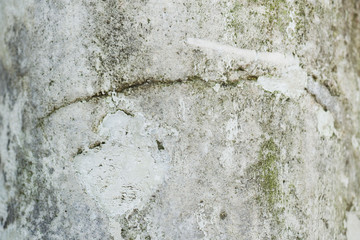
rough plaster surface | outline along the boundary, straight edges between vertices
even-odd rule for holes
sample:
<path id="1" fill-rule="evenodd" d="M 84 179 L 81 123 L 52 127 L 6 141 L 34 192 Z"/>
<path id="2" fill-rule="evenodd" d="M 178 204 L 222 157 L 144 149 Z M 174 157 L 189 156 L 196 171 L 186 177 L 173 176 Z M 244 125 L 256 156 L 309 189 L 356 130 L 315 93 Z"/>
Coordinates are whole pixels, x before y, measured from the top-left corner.
<path id="1" fill-rule="evenodd" d="M 360 41 L 359 2 L 355 0 L 343 1 L 308 0 L 294 1 L 182 0 L 174 1 L 135 0 L 74 1 L 63 0 L 0 0 L 0 239 L 352 239 L 357 239 L 360 226 L 359 179 Z"/>

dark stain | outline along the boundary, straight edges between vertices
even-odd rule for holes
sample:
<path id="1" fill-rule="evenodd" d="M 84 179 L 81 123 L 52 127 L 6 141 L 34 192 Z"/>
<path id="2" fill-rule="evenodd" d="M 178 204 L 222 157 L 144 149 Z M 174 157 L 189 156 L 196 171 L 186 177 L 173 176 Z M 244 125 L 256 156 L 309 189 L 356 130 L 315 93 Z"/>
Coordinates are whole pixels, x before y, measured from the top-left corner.
<path id="1" fill-rule="evenodd" d="M 4 169 L 2 169 L 2 171 L 4 182 L 7 182 L 7 175 Z"/>
<path id="2" fill-rule="evenodd" d="M 50 169 L 49 167 L 49 173 L 52 174 L 54 173 L 55 169 L 51 167 Z"/>
<path id="3" fill-rule="evenodd" d="M 84 149 L 82 148 L 78 148 L 77 153 L 77 155 L 79 155 L 83 153 Z"/>
<path id="4" fill-rule="evenodd" d="M 156 141 L 158 150 L 160 151 L 165 149 L 162 143 L 163 142 L 161 142 L 157 140 Z"/>
<path id="5" fill-rule="evenodd" d="M 18 92 L 16 85 L 14 81 L 14 77 L 10 72 L 4 65 L 2 61 L 0 59 L 0 102 L 5 102 L 7 96 L 13 105 L 16 100 L 16 96 Z"/>
<path id="6" fill-rule="evenodd" d="M 330 228 L 329 227 L 328 220 L 327 220 L 323 218 L 320 219 L 324 222 L 326 229 Z"/>
<path id="7" fill-rule="evenodd" d="M 3 226 L 5 230 L 10 224 L 14 223 L 17 217 L 17 205 L 14 199 L 11 199 L 7 206 L 7 216 L 4 224 Z"/>
<path id="8" fill-rule="evenodd" d="M 259 76 L 253 75 L 249 75 L 248 77 L 247 75 L 247 80 L 251 80 L 254 81 L 258 80 Z"/>
<path id="9" fill-rule="evenodd" d="M 353 209 L 353 202 L 351 201 L 352 202 L 348 202 L 346 206 L 346 211 L 349 211 L 347 212 L 351 211 L 352 207 Z"/>
<path id="10" fill-rule="evenodd" d="M 36 107 L 32 104 L 30 102 L 26 102 L 22 110 L 21 118 L 22 124 L 22 129 L 21 129 L 24 133 L 28 130 L 32 129 L 34 123 L 34 119 L 33 115 L 36 111 Z"/>
<path id="11" fill-rule="evenodd" d="M 236 69 L 234 70 L 236 71 L 245 71 L 245 67 L 241 66 L 240 66 Z"/>
<path id="12" fill-rule="evenodd" d="M 224 220 L 227 216 L 227 214 L 224 210 L 220 212 L 219 216 L 221 220 Z"/>
<path id="13" fill-rule="evenodd" d="M 101 146 L 101 142 L 100 141 L 96 141 L 96 142 L 89 145 L 89 149 L 93 149 Z"/>

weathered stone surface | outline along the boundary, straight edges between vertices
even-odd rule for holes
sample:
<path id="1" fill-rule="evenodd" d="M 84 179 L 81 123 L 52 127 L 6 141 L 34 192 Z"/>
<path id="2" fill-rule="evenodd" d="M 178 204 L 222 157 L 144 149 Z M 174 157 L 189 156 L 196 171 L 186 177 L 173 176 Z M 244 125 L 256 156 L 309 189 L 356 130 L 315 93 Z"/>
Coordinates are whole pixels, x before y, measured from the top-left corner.
<path id="1" fill-rule="evenodd" d="M 359 190 L 360 56 L 360 3 L 355 0 L 344 1 L 226 0 L 204 1 L 105 0 L 101 1 L 37 0 L 0 0 L 0 215 L 0 239 L 355 239 L 360 228 Z"/>

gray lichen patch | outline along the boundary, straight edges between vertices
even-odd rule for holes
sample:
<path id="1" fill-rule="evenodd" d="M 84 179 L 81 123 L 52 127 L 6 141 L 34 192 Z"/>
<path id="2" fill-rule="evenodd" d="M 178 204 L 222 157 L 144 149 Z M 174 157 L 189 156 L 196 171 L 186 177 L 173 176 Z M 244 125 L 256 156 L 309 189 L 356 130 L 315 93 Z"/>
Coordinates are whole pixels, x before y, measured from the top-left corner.
<path id="1" fill-rule="evenodd" d="M 11 66 L 15 73 L 18 78 L 23 77 L 28 71 L 31 66 L 29 66 L 29 62 L 28 60 L 30 52 L 31 46 L 29 32 L 24 23 L 16 22 L 13 26 L 8 29 L 6 35 L 6 40 L 7 48 L 9 52 L 11 59 Z"/>
<path id="2" fill-rule="evenodd" d="M 58 199 L 49 183 L 42 173 L 43 171 L 43 167 L 41 163 L 35 162 L 30 151 L 24 149 L 18 148 L 16 157 L 17 163 L 17 170 L 16 177 L 17 181 L 16 186 L 16 190 L 12 207 L 12 211 L 8 213 L 7 221 L 9 219 L 8 223 L 14 222 L 18 225 L 24 224 L 27 226 L 28 230 L 34 237 L 41 236 L 45 237 L 50 234 L 49 230 L 50 230 L 53 220 L 58 216 L 59 210 L 57 206 Z M 25 218 L 27 222 L 24 222 Z"/>
<path id="3" fill-rule="evenodd" d="M 4 65 L 2 61 L 0 61 L 0 86 L 1 102 L 4 103 L 6 103 L 5 102 L 7 95 L 12 105 L 16 100 L 16 96 L 18 92 L 17 85 L 14 81 L 16 81 L 12 75 L 12 74 Z"/>
<path id="4" fill-rule="evenodd" d="M 6 30 L 6 35 L 4 38 L 5 43 L 7 52 L 3 53 L 10 59 L 0 59 L 0 92 L 2 100 L 4 103 L 6 98 L 10 101 L 10 107 L 15 104 L 15 102 L 18 98 L 19 95 L 27 90 L 26 83 L 24 79 L 30 68 L 30 63 L 29 59 L 31 46 L 31 41 L 29 40 L 31 37 L 29 31 L 23 22 L 16 20 L 13 25 L 9 26 Z"/>
<path id="5" fill-rule="evenodd" d="M 130 58 L 134 56 L 140 51 L 144 50 L 143 44 L 147 35 L 149 34 L 151 27 L 149 20 L 144 19 L 140 22 L 136 20 L 136 12 L 141 11 L 141 9 L 148 1 L 131 1 L 131 5 L 129 1 L 122 1 L 110 0 L 96 3 L 94 2 L 89 4 L 89 11 L 96 20 L 93 29 L 94 42 L 96 43 L 98 51 L 93 51 L 89 57 L 89 61 L 91 66 L 97 73 L 99 81 L 98 86 L 93 86 L 97 89 L 101 88 L 104 83 L 108 81 L 112 84 L 123 81 L 124 70 Z M 132 30 L 136 28 L 136 32 Z"/>
<path id="6" fill-rule="evenodd" d="M 127 216 L 125 216 L 119 221 L 121 225 L 121 237 L 125 240 L 131 240 L 140 238 L 141 239 L 150 240 L 151 236 L 147 232 L 148 223 L 146 218 L 147 211 L 145 210 L 139 211 L 141 210 L 135 209 Z"/>

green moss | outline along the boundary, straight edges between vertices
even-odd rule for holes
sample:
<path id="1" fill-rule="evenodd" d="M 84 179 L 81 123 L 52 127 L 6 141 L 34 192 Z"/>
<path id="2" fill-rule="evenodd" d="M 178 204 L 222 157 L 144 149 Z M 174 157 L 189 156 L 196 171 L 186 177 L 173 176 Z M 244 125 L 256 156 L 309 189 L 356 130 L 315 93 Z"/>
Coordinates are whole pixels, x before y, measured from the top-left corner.
<path id="1" fill-rule="evenodd" d="M 236 39 L 238 37 L 238 33 L 243 33 L 244 31 L 244 26 L 240 20 L 240 16 L 239 16 L 241 9 L 244 6 L 238 2 L 236 2 L 234 6 L 230 11 L 231 18 L 229 19 L 228 23 L 228 27 L 232 29 L 233 29 L 233 31 Z"/>
<path id="2" fill-rule="evenodd" d="M 290 184 L 288 188 L 289 188 L 289 194 L 294 195 L 292 196 L 296 196 L 296 188 L 294 184 Z"/>
<path id="3" fill-rule="evenodd" d="M 228 28 L 233 32 L 235 40 L 235 44 L 241 43 L 240 35 L 244 34 L 250 30 L 249 21 L 248 19 L 255 24 L 253 27 L 260 29 L 262 36 L 260 37 L 254 37 L 254 40 L 261 46 L 272 46 L 272 40 L 271 36 L 273 32 L 277 30 L 283 33 L 286 32 L 286 28 L 291 20 L 289 14 L 289 10 L 288 5 L 285 0 L 265 0 L 261 1 L 257 0 L 249 0 L 248 4 L 244 3 L 236 2 L 230 10 L 229 13 L 228 24 Z M 261 12 L 258 10 L 258 6 L 261 6 L 265 8 L 265 12 Z"/>
<path id="4" fill-rule="evenodd" d="M 274 142 L 272 138 L 264 142 L 261 147 L 259 155 L 260 160 L 257 165 L 258 172 L 258 176 L 257 180 L 259 184 L 267 202 L 268 207 L 273 208 L 275 204 L 279 199 L 280 192 L 279 187 L 279 182 L 278 178 L 279 172 L 277 164 L 279 157 L 279 148 Z"/>
<path id="5" fill-rule="evenodd" d="M 281 190 L 279 179 L 279 174 L 280 148 L 276 144 L 272 138 L 268 140 L 264 141 L 260 148 L 259 155 L 259 161 L 254 165 L 250 169 L 251 174 L 255 174 L 255 181 L 257 185 L 258 189 L 259 195 L 255 198 L 259 205 L 263 206 L 267 212 L 272 214 L 274 223 L 278 225 L 282 223 L 280 216 L 280 214 L 284 212 L 285 209 L 281 207 L 277 204 L 281 199 L 283 194 Z"/>
<path id="6" fill-rule="evenodd" d="M 268 18 L 270 25 L 271 25 L 274 23 L 281 23 L 281 21 L 279 21 L 281 18 L 281 16 L 286 16 L 288 15 L 287 6 L 286 0 L 265 0 L 261 1 L 257 0 L 251 0 L 248 2 L 263 6 L 267 8 L 267 10 L 265 14 Z"/>

